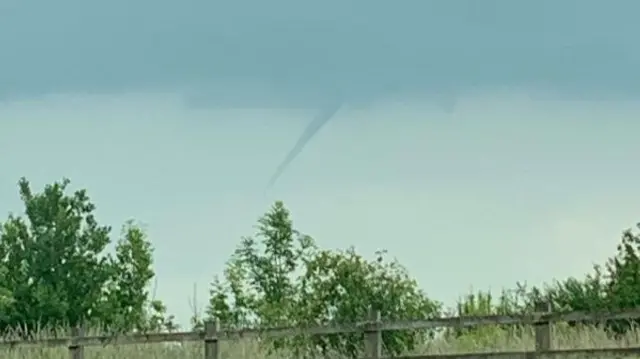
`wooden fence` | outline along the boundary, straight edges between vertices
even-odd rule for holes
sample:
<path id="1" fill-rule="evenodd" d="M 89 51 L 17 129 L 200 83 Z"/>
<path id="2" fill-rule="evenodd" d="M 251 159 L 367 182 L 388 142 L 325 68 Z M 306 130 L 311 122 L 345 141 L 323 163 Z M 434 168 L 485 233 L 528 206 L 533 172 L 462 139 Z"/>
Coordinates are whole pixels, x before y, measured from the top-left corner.
<path id="1" fill-rule="evenodd" d="M 83 336 L 82 330 L 77 329 L 72 332 L 72 337 L 66 338 L 20 341 L 0 341 L 0 348 L 37 345 L 50 347 L 61 346 L 68 347 L 70 359 L 84 359 L 83 347 L 90 346 L 123 345 L 132 344 L 174 342 L 190 342 L 199 341 L 204 343 L 204 359 L 220 359 L 219 341 L 236 338 L 267 337 L 274 338 L 298 335 L 316 335 L 360 332 L 364 333 L 366 359 L 382 359 L 382 331 L 415 329 L 460 328 L 489 325 L 533 325 L 535 329 L 535 350 L 525 351 L 511 351 L 453 354 L 423 355 L 396 357 L 394 359 L 447 359 L 462 358 L 466 359 L 513 358 L 533 359 L 544 355 L 568 355 L 579 354 L 587 356 L 599 356 L 607 354 L 627 355 L 640 353 L 640 346 L 619 348 L 566 349 L 553 350 L 551 343 L 551 324 L 558 322 L 602 322 L 608 320 L 640 318 L 640 308 L 619 312 L 590 312 L 552 313 L 547 303 L 541 303 L 536 307 L 536 312 L 525 315 L 498 315 L 440 318 L 424 320 L 411 320 L 387 322 L 381 321 L 380 312 L 370 311 L 368 320 L 359 323 L 340 325 L 234 330 L 221 330 L 216 321 L 206 322 L 204 331 L 194 332 L 159 333 L 140 333 L 118 336 Z"/>

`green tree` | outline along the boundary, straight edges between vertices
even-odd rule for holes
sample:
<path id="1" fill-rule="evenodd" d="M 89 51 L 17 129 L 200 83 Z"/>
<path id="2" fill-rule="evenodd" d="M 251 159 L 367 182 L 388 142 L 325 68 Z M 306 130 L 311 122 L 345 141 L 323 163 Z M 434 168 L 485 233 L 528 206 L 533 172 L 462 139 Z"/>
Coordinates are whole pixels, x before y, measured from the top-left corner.
<path id="1" fill-rule="evenodd" d="M 345 251 L 321 251 L 306 263 L 305 273 L 301 280 L 301 303 L 297 314 L 308 322 L 316 322 L 327 323 L 331 322 L 352 323 L 360 321 L 367 317 L 370 307 L 381 312 L 383 320 L 399 320 L 426 319 L 440 314 L 441 304 L 428 298 L 404 267 L 396 260 L 387 260 L 384 251 L 377 252 L 374 260 L 368 260 L 356 253 L 352 247 Z M 392 355 L 397 355 L 414 348 L 425 340 L 433 336 L 434 331 L 403 330 L 405 331 L 385 331 L 382 335 L 385 350 Z M 320 346 L 325 352 L 330 349 L 345 353 L 352 357 L 357 357 L 363 343 L 361 334 L 327 335 L 316 340 L 316 345 Z"/>
<path id="2" fill-rule="evenodd" d="M 533 311 L 533 303 L 542 300 L 550 300 L 554 311 L 564 312 L 573 311 L 583 311 L 587 312 L 600 311 L 615 311 L 636 308 L 640 305 L 640 236 L 629 229 L 623 232 L 621 240 L 614 255 L 608 260 L 604 266 L 595 265 L 592 273 L 587 274 L 584 278 L 570 278 L 552 283 L 539 288 L 534 287 L 528 290 L 521 286 L 519 292 L 523 299 L 524 304 L 521 310 Z M 618 334 L 624 333 L 637 322 L 626 320 L 617 320 L 606 323 L 607 328 Z M 572 326 L 580 323 L 567 323 Z"/>
<path id="3" fill-rule="evenodd" d="M 207 315 L 218 319 L 226 326 L 267 326 L 321 324 L 340 322 L 351 323 L 365 319 L 370 306 L 380 310 L 384 319 L 405 319 L 426 318 L 439 314 L 440 304 L 429 299 L 419 288 L 415 280 L 411 279 L 405 268 L 396 261 L 387 261 L 383 252 L 378 253 L 374 260 L 368 260 L 357 254 L 353 248 L 343 251 L 320 250 L 311 237 L 302 234 L 295 230 L 289 212 L 281 202 L 276 202 L 269 212 L 259 219 L 256 236 L 243 238 L 228 262 L 222 278 L 215 278 L 212 285 Z M 325 353 L 333 350 L 356 358 L 363 342 L 361 335 L 342 334 L 310 338 L 299 337 L 271 342 L 271 349 L 287 348 L 301 351 L 310 348 L 319 348 Z M 411 331 L 384 332 L 383 339 L 386 350 L 392 355 L 414 347 L 425 336 L 433 333 Z"/>
<path id="4" fill-rule="evenodd" d="M 23 177 L 19 182 L 19 192 L 24 205 L 24 216 L 9 215 L 7 220 L 0 225 L 0 296 L 3 315 L 0 319 L 0 329 L 18 326 L 29 329 L 67 325 L 101 325 L 116 330 L 148 329 L 152 318 L 157 321 L 157 310 L 164 307 L 150 304 L 147 289 L 150 281 L 154 275 L 152 268 L 152 248 L 142 229 L 130 222 L 123 227 L 122 234 L 115 246 L 115 255 L 108 253 L 111 227 L 99 225 L 93 213 L 95 208 L 85 190 L 79 190 L 67 195 L 68 179 L 45 186 L 41 193 L 34 193 L 28 181 Z"/>
<path id="5" fill-rule="evenodd" d="M 606 304 L 605 307 L 610 310 L 619 310 L 636 308 L 640 306 L 640 236 L 629 229 L 623 232 L 620 244 L 618 245 L 616 255 L 610 258 L 606 266 L 606 287 L 604 296 Z M 637 320 L 620 320 L 607 323 L 609 328 L 620 334 L 639 324 Z M 638 227 L 640 230 L 640 223 Z"/>

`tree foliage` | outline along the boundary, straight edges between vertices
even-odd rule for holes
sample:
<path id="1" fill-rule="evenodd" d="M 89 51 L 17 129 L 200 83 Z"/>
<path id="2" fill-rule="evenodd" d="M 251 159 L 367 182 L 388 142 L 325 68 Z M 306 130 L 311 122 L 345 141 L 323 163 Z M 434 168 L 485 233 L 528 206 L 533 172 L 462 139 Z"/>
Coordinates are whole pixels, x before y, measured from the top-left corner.
<path id="1" fill-rule="evenodd" d="M 640 307 L 640 236 L 629 229 L 624 232 L 613 256 L 608 259 L 604 266 L 595 265 L 592 273 L 588 274 L 583 279 L 571 278 L 561 281 L 555 281 L 552 285 L 533 291 L 529 293 L 530 302 L 546 298 L 550 300 L 555 311 L 618 311 Z M 637 324 L 636 321 L 622 320 L 617 320 L 604 323 L 608 329 L 617 334 L 623 333 Z M 579 323 L 568 323 L 574 325 Z"/>
<path id="2" fill-rule="evenodd" d="M 207 315 L 219 319 L 226 327 L 299 325 L 360 322 L 366 318 L 370 305 L 380 311 L 384 319 L 407 319 L 426 318 L 439 314 L 440 304 L 428 298 L 419 288 L 415 280 L 411 279 L 405 268 L 396 261 L 386 260 L 384 252 L 379 252 L 374 260 L 367 260 L 351 248 L 344 251 L 320 250 L 311 237 L 295 231 L 289 212 L 281 202 L 277 202 L 258 222 L 257 235 L 244 238 L 229 260 L 222 277 L 213 280 Z M 276 349 L 286 346 L 299 350 L 319 348 L 323 353 L 334 351 L 354 357 L 361 351 L 362 339 L 361 334 L 341 334 L 310 338 L 295 338 L 270 342 L 271 348 Z M 418 340 L 431 333 L 409 331 L 384 332 L 383 339 L 385 349 L 392 355 L 414 348 Z"/>
<path id="3" fill-rule="evenodd" d="M 579 311 L 590 312 L 619 311 L 640 307 L 640 235 L 629 229 L 624 231 L 615 253 L 604 265 L 594 265 L 593 272 L 586 275 L 582 278 L 571 277 L 563 280 L 557 280 L 544 286 L 527 288 L 526 285 L 518 284 L 516 290 L 509 292 L 509 295 L 501 297 L 499 302 L 495 303 L 491 302 L 491 296 L 486 293 L 478 295 L 472 295 L 461 300 L 458 306 L 458 314 L 466 315 L 475 314 L 507 314 L 524 313 L 533 311 L 537 302 L 544 301 L 549 301 L 553 310 L 559 312 Z M 614 334 L 621 334 L 638 325 L 637 320 L 616 320 L 603 323 L 598 323 L 603 325 Z M 475 339 L 486 337 L 486 329 L 479 330 L 475 328 L 448 332 L 454 336 L 473 335 Z M 576 322 L 569 322 L 569 326 L 583 324 Z"/>
<path id="4" fill-rule="evenodd" d="M 151 244 L 142 229 L 131 222 L 124 224 L 120 237 L 115 244 L 115 253 L 109 253 L 111 227 L 100 225 L 94 215 L 95 207 L 84 189 L 67 194 L 70 181 L 66 179 L 46 186 L 42 192 L 34 193 L 28 181 L 23 177 L 19 182 L 19 193 L 24 205 L 23 216 L 10 215 L 0 226 L 0 329 L 15 327 L 30 329 L 68 325 L 97 325 L 114 330 L 152 330 L 173 325 L 170 317 L 166 317 L 163 303 L 149 300 L 148 285 L 154 276 Z"/>

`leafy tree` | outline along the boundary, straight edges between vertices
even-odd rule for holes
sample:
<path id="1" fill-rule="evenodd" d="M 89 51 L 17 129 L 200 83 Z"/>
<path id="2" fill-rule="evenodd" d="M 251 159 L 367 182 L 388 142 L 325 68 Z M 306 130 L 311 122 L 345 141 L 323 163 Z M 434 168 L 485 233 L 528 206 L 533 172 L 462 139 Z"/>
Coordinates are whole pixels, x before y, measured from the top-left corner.
<path id="1" fill-rule="evenodd" d="M 555 281 L 553 284 L 527 290 L 521 287 L 520 293 L 523 298 L 525 310 L 532 310 L 533 304 L 537 301 L 545 299 L 550 300 L 554 311 L 583 311 L 587 312 L 600 311 L 613 311 L 637 308 L 640 304 L 640 236 L 629 229 L 624 231 L 616 252 L 607 262 L 604 267 L 595 264 L 593 272 L 581 279 L 572 277 L 561 281 Z M 608 328 L 619 335 L 638 323 L 628 320 L 618 320 L 606 323 Z M 580 323 L 567 323 L 572 326 Z"/>
<path id="2" fill-rule="evenodd" d="M 440 313 L 441 304 L 429 299 L 419 287 L 416 281 L 410 277 L 406 269 L 396 260 L 386 260 L 384 251 L 377 252 L 374 261 L 366 260 L 351 248 L 345 251 L 321 251 L 307 264 L 305 274 L 302 278 L 302 286 L 301 317 L 307 317 L 307 321 L 354 323 L 365 319 L 370 307 L 381 312 L 382 318 L 388 320 L 401 320 L 424 319 L 436 316 Z M 382 336 L 385 349 L 393 356 L 414 348 L 428 338 L 433 336 L 434 331 L 384 331 Z M 332 349 L 356 357 L 361 348 L 362 339 L 360 334 L 343 334 L 341 335 L 329 335 L 318 343 L 323 350 Z"/>
<path id="3" fill-rule="evenodd" d="M 617 246 L 617 252 L 615 256 L 610 258 L 606 266 L 606 287 L 605 291 L 606 307 L 611 310 L 620 310 L 640 307 L 640 235 L 633 233 L 631 229 L 624 231 L 620 244 Z M 619 334 L 624 332 L 632 327 L 638 325 L 637 320 L 621 320 L 608 323 L 610 329 Z M 640 229 L 640 223 L 637 227 Z"/>
<path id="4" fill-rule="evenodd" d="M 67 325 L 100 325 L 118 330 L 149 329 L 152 318 L 157 324 L 157 316 L 164 306 L 149 302 L 147 287 L 154 274 L 152 267 L 152 248 L 142 229 L 129 222 L 123 228 L 121 237 L 115 245 L 115 255 L 106 252 L 111 242 L 109 235 L 112 228 L 99 225 L 93 213 L 95 208 L 85 190 L 78 190 L 70 194 L 65 193 L 70 182 L 67 178 L 46 186 L 41 193 L 34 193 L 28 181 L 23 177 L 19 182 L 19 192 L 24 205 L 24 216 L 9 215 L 7 220 L 0 225 L 0 304 L 3 314 L 0 318 L 0 329 L 18 326 L 29 329 Z"/>
<path id="5" fill-rule="evenodd" d="M 301 234 L 295 230 L 289 212 L 281 202 L 276 202 L 269 212 L 259 219 L 256 237 L 244 237 L 228 262 L 222 278 L 215 278 L 212 285 L 207 315 L 218 319 L 227 327 L 321 324 L 340 322 L 350 323 L 364 320 L 371 305 L 381 312 L 384 319 L 406 319 L 425 318 L 439 314 L 440 304 L 427 298 L 407 272 L 397 261 L 387 261 L 383 252 L 378 253 L 374 260 L 368 260 L 357 254 L 353 248 L 343 251 L 320 250 L 311 237 Z M 301 351 L 307 348 L 320 348 L 323 352 L 336 351 L 353 357 L 357 356 L 363 342 L 361 335 L 342 334 L 311 338 L 299 337 L 271 342 L 271 349 L 286 347 Z M 383 339 L 386 351 L 395 355 L 414 347 L 418 340 L 431 333 L 411 331 L 384 332 Z"/>
<path id="6" fill-rule="evenodd" d="M 168 314 L 167 308 L 161 300 L 154 299 L 149 302 L 146 311 L 145 325 L 140 328 L 147 332 L 175 331 L 180 328 L 175 321 L 175 316 Z"/>
<path id="7" fill-rule="evenodd" d="M 550 301 L 553 310 L 558 312 L 581 311 L 589 312 L 606 309 L 608 306 L 606 294 L 606 284 L 599 266 L 594 266 L 594 274 L 588 274 L 582 279 L 572 277 L 559 281 L 555 281 L 550 285 L 546 285 L 541 288 L 532 287 L 532 290 L 526 293 L 528 310 L 533 310 L 533 303 L 544 300 Z"/>

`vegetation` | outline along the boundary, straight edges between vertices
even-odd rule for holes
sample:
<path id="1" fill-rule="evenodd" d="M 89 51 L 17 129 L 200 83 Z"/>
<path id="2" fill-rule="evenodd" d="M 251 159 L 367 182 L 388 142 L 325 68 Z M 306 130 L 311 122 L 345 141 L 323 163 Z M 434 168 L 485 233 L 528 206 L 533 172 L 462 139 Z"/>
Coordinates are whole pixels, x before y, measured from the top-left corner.
<path id="1" fill-rule="evenodd" d="M 19 180 L 19 192 L 24 205 L 24 216 L 10 215 L 0 227 L 0 330 L 20 327 L 26 334 L 40 327 L 78 326 L 98 326 L 107 330 L 129 331 L 134 329 L 149 330 L 173 327 L 172 318 L 166 315 L 164 306 L 158 301 L 150 301 L 148 287 L 154 276 L 151 245 L 142 229 L 131 222 L 124 224 L 119 238 L 115 244 L 115 253 L 107 253 L 107 248 L 112 243 L 110 226 L 100 226 L 93 214 L 95 207 L 84 189 L 67 194 L 67 188 L 70 183 L 68 179 L 46 186 L 41 193 L 34 193 L 26 179 Z"/>
<path id="2" fill-rule="evenodd" d="M 230 327 L 324 324 L 361 321 L 371 305 L 382 312 L 383 319 L 412 319 L 448 315 L 501 314 L 530 312 L 537 301 L 547 298 L 558 311 L 586 310 L 620 310 L 640 305 L 640 235 L 630 230 L 625 231 L 614 256 L 582 278 L 569 278 L 538 288 L 519 284 L 496 297 L 486 292 L 471 293 L 460 299 L 457 307 L 450 310 L 424 292 L 401 264 L 379 251 L 371 261 L 351 248 L 340 251 L 321 249 L 311 237 L 295 229 L 289 212 L 282 202 L 277 202 L 258 221 L 255 235 L 243 238 L 229 258 L 225 270 L 212 280 L 208 305 L 204 318 L 193 317 L 193 325 L 198 328 L 206 318 L 216 318 Z M 25 178 L 19 180 L 19 193 L 25 207 L 21 215 L 10 215 L 0 226 L 0 331 L 20 328 L 19 337 L 29 336 L 37 330 L 83 325 L 101 331 L 151 331 L 176 329 L 176 325 L 161 301 L 149 297 L 150 285 L 154 279 L 152 246 L 143 229 L 132 221 L 123 224 L 119 236 L 113 238 L 111 227 L 99 224 L 93 213 L 95 208 L 85 190 L 69 191 L 67 179 L 45 186 L 41 192 L 34 192 Z M 446 331 L 441 335 L 432 331 L 401 331 L 384 333 L 383 340 L 386 353 L 394 355 L 411 352 L 488 349 L 498 345 L 503 349 L 531 341 L 530 328 L 495 327 Z M 259 343 L 244 343 L 238 347 L 248 348 L 244 356 L 268 355 L 287 352 L 296 357 L 331 353 L 353 358 L 362 351 L 362 337 L 354 333 L 309 338 L 298 337 Z M 566 347 L 585 345 L 580 341 L 612 341 L 635 338 L 635 324 L 626 320 L 604 323 L 603 330 L 585 329 L 581 323 L 570 323 L 561 329 Z M 165 350 L 141 346 L 127 350 Z M 52 351 L 48 357 L 56 358 Z"/>
<path id="3" fill-rule="evenodd" d="M 293 229 L 289 213 L 281 202 L 276 202 L 270 211 L 259 220 L 257 238 L 249 237 L 242 239 L 241 243 L 229 261 L 222 280 L 216 278 L 212 286 L 210 303 L 207 314 L 233 326 L 273 326 L 284 325 L 325 324 L 334 322 L 351 323 L 365 319 L 370 305 L 381 311 L 382 316 L 387 319 L 403 319 L 428 318 L 440 314 L 440 304 L 429 299 L 407 272 L 398 262 L 385 260 L 384 253 L 377 253 L 377 258 L 370 261 L 357 254 L 353 247 L 343 252 L 318 249 L 311 237 L 299 233 Z M 274 349 L 285 347 L 303 350 L 308 343 L 326 353 L 330 350 L 353 356 L 361 350 L 362 338 L 357 334 L 341 335 L 330 335 L 311 339 L 295 338 L 287 342 L 277 341 L 272 344 Z M 414 349 L 418 343 L 433 334 L 413 331 L 384 332 L 383 339 L 386 349 L 395 354 Z"/>

